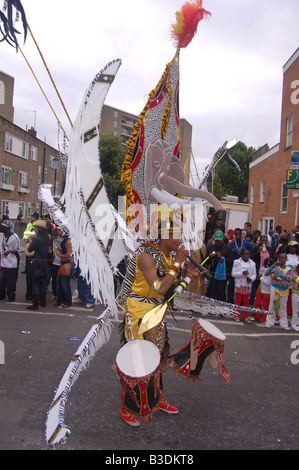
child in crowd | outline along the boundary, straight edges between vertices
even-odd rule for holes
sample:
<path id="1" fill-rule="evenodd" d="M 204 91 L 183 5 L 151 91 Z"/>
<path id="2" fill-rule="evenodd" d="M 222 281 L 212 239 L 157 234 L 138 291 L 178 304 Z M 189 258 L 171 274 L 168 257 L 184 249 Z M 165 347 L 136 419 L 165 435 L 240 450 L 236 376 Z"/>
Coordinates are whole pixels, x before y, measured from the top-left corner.
<path id="1" fill-rule="evenodd" d="M 270 298 L 269 311 L 274 313 L 267 314 L 266 327 L 269 328 L 274 326 L 276 318 L 274 312 L 278 313 L 278 307 L 280 318 L 279 322 L 281 327 L 285 330 L 289 330 L 287 315 L 287 303 L 289 292 L 289 287 L 292 286 L 294 278 L 292 268 L 286 265 L 287 257 L 286 253 L 280 253 L 278 260 L 271 267 L 266 270 L 265 275 L 267 276 L 271 276 L 272 280 L 270 291 Z"/>
<path id="2" fill-rule="evenodd" d="M 259 289 L 257 289 L 255 301 L 255 308 L 267 311 L 269 310 L 270 295 L 270 291 L 272 280 L 270 276 L 265 276 L 265 271 L 272 265 L 273 261 L 271 258 L 266 258 L 264 261 L 263 267 L 260 268 L 258 277 L 260 281 Z M 259 313 L 255 313 L 253 319 L 256 321 L 261 321 L 266 322 L 267 314 L 262 315 Z"/>
<path id="3" fill-rule="evenodd" d="M 251 290 L 252 283 L 256 278 L 256 267 L 255 263 L 250 258 L 250 252 L 245 248 L 241 248 L 241 257 L 235 260 L 233 266 L 232 271 L 232 275 L 235 279 L 235 291 L 236 295 L 235 300 L 235 304 L 241 306 L 248 307 L 249 303 L 249 297 Z M 234 316 L 234 321 L 240 321 L 240 311 L 235 309 Z M 243 310 L 243 320 L 247 323 L 251 323 L 248 317 L 248 312 Z"/>

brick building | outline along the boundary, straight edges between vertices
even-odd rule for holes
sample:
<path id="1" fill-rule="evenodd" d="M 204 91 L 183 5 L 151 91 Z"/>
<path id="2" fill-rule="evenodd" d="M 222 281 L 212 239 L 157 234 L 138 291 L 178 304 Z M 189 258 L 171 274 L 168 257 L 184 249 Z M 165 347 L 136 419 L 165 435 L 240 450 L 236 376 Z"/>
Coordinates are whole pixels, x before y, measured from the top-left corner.
<path id="1" fill-rule="evenodd" d="M 291 168 L 291 158 L 299 149 L 299 47 L 283 67 L 283 84 L 280 134 L 280 142 L 273 147 L 269 149 L 267 145 L 258 150 L 253 156 L 249 169 L 249 190 L 248 199 L 252 206 L 252 224 L 254 229 L 259 228 L 264 234 L 279 225 L 284 229 L 288 229 L 299 223 L 298 203 L 299 199 L 299 185 L 293 189 L 288 189 L 287 180 L 287 173 Z"/>
<path id="2" fill-rule="evenodd" d="M 62 170 L 59 153 L 56 149 L 48 145 L 43 141 L 37 138 L 36 130 L 32 128 L 28 130 L 24 130 L 13 123 L 14 113 L 13 101 L 14 91 L 14 78 L 0 71 L 0 168 L 1 172 L 0 187 L 0 204 L 1 218 L 8 209 L 11 221 L 15 221 L 20 211 L 22 211 L 24 216 L 25 222 L 29 220 L 33 211 L 44 212 L 45 208 L 41 204 L 37 196 L 39 185 L 44 182 L 49 183 L 53 185 L 53 193 L 56 198 L 60 197 L 62 186 Z"/>

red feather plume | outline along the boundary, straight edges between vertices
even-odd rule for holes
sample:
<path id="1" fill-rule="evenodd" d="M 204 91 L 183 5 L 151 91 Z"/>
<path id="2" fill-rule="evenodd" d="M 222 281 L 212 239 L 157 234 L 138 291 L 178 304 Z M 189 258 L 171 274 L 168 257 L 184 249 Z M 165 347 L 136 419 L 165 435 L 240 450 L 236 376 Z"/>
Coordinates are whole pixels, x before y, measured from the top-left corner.
<path id="1" fill-rule="evenodd" d="M 197 31 L 198 23 L 203 19 L 209 17 L 211 13 L 202 8 L 202 0 L 195 0 L 192 2 L 186 2 L 182 7 L 180 11 L 176 12 L 176 23 L 172 24 L 171 29 L 171 36 L 174 43 L 177 48 L 185 48 L 192 40 Z"/>

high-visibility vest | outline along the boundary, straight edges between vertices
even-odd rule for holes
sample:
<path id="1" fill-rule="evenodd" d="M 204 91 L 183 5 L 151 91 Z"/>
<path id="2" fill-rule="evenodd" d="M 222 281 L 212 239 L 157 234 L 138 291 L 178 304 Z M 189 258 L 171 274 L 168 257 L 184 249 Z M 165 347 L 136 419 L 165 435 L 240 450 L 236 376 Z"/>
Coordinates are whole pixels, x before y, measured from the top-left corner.
<path id="1" fill-rule="evenodd" d="M 34 226 L 36 222 L 37 221 L 31 222 L 28 223 L 24 232 L 22 240 L 26 240 L 31 236 L 35 234 L 34 227 Z"/>

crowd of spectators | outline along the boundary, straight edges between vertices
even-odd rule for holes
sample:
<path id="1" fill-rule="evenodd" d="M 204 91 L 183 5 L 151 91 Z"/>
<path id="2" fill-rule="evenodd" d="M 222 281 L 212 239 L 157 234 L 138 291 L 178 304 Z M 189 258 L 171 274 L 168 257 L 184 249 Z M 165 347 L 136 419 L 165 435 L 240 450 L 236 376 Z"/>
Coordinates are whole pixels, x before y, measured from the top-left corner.
<path id="1" fill-rule="evenodd" d="M 259 230 L 253 229 L 250 222 L 245 223 L 243 227 L 230 228 L 226 231 L 223 219 L 219 217 L 213 222 L 208 221 L 206 228 L 204 245 L 200 250 L 205 252 L 201 257 L 205 267 L 210 273 L 212 278 L 208 281 L 203 279 L 199 281 L 200 285 L 192 291 L 219 301 L 227 302 L 235 305 L 234 314 L 235 321 L 240 321 L 242 316 L 244 322 L 259 321 L 264 322 L 266 327 L 270 327 L 277 323 L 284 329 L 289 329 L 287 317 L 291 317 L 291 327 L 299 332 L 298 305 L 298 286 L 299 246 L 299 226 L 295 226 L 288 230 L 283 230 L 281 226 L 276 226 L 275 230 L 270 230 L 268 234 L 264 234 Z M 251 307 L 264 311 L 260 313 L 255 312 L 250 320 L 248 310 L 244 310 L 241 316 L 242 307 Z M 269 314 L 263 312 L 275 312 L 275 315 Z"/>

